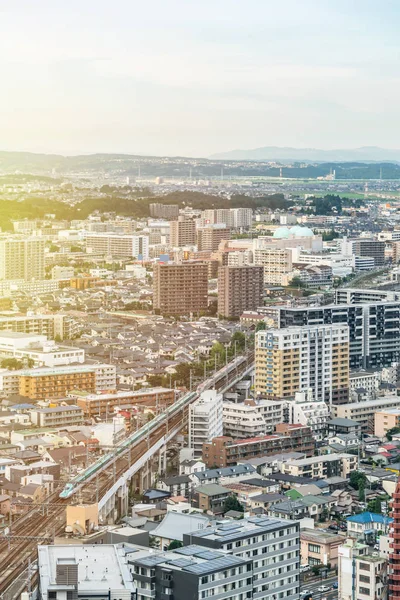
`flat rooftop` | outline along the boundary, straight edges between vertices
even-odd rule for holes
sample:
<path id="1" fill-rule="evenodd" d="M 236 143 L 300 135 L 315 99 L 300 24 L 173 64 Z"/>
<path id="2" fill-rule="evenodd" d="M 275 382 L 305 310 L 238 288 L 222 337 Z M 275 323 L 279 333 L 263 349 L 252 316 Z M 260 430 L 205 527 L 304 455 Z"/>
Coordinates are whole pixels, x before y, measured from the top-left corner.
<path id="1" fill-rule="evenodd" d="M 224 543 L 249 537 L 253 535 L 258 535 L 290 527 L 297 528 L 299 522 L 290 520 L 266 516 L 263 515 L 258 517 L 256 516 L 237 521 L 226 521 L 213 528 L 207 528 L 203 530 L 186 534 L 191 536 L 195 541 L 199 538 L 207 538 L 207 540 L 219 541 Z"/>
<path id="2" fill-rule="evenodd" d="M 100 593 L 106 589 L 117 590 L 127 590 L 134 591 L 134 585 L 131 574 L 126 563 L 126 553 L 122 547 L 111 545 L 76 545 L 38 546 L 38 563 L 41 586 L 42 600 L 48 600 L 48 591 L 57 585 L 56 578 L 56 570 L 57 564 L 66 564 L 74 561 L 78 566 L 78 587 L 80 594 L 95 592 Z"/>

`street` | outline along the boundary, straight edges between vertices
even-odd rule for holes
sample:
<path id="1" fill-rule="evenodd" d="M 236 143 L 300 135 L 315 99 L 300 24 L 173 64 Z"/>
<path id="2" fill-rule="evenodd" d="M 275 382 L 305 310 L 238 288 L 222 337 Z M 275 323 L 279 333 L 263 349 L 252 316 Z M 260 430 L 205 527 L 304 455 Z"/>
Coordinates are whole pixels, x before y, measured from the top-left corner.
<path id="1" fill-rule="evenodd" d="M 337 576 L 331 576 L 326 579 L 320 579 L 322 578 L 315 579 L 309 582 L 302 582 L 300 589 L 301 591 L 308 590 L 312 593 L 312 600 L 320 600 L 325 597 L 328 600 L 336 600 L 338 596 L 338 589 L 331 589 L 327 592 L 317 592 L 319 586 L 326 585 L 332 588 L 332 584 L 337 580 Z"/>

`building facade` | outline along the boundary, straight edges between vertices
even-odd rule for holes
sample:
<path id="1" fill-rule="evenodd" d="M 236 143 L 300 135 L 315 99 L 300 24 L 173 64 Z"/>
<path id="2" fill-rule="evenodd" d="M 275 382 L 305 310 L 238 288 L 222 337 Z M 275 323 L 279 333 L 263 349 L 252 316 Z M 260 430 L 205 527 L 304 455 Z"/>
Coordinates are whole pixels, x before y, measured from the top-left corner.
<path id="1" fill-rule="evenodd" d="M 329 404 L 341 404 L 347 402 L 349 391 L 349 329 L 347 325 L 314 325 L 305 327 L 290 327 L 283 329 L 266 330 L 257 332 L 255 347 L 255 389 L 258 394 L 270 398 L 294 397 L 297 392 L 311 390 L 315 400 L 321 400 Z"/>
<path id="2" fill-rule="evenodd" d="M 0 236 L 0 280 L 16 280 L 20 279 L 25 280 L 41 280 L 45 279 L 45 240 L 40 238 L 25 238 L 17 236 Z"/>
<path id="3" fill-rule="evenodd" d="M 313 456 L 315 449 L 315 442 L 310 427 L 306 426 L 285 424 L 276 425 L 276 433 L 274 434 L 234 441 L 231 437 L 223 436 L 218 438 L 214 438 L 211 442 L 203 444 L 203 448 L 202 459 L 208 468 L 233 466 L 241 462 L 245 462 L 256 457 L 278 454 L 282 454 L 286 452 L 302 452 L 307 456 Z"/>
<path id="4" fill-rule="evenodd" d="M 194 246 L 196 243 L 196 224 L 194 220 L 186 218 L 183 216 L 179 216 L 178 219 L 170 222 L 170 246 L 173 248 L 178 248 L 188 246 Z"/>
<path id="5" fill-rule="evenodd" d="M 221 436 L 223 432 L 223 396 L 215 390 L 208 390 L 203 392 L 197 400 L 189 405 L 189 438 L 188 445 L 194 452 L 194 458 L 200 458 L 202 455 L 203 444 L 211 441 L 213 438 Z"/>
<path id="6" fill-rule="evenodd" d="M 359 368 L 378 369 L 389 366 L 400 359 L 400 337 L 398 333 L 400 329 L 400 302 L 394 301 L 385 301 L 362 304 L 344 304 L 295 308 L 278 307 L 270 308 L 269 312 L 279 328 L 289 328 L 316 325 L 340 324 L 349 326 L 349 348 L 350 368 L 354 369 Z"/>
<path id="7" fill-rule="evenodd" d="M 264 273 L 264 284 L 269 285 L 277 285 L 279 286 L 288 284 L 292 270 L 292 255 L 290 249 L 268 248 L 261 248 L 263 247 L 254 249 L 254 264 L 263 267 Z"/>
<path id="8" fill-rule="evenodd" d="M 189 315 L 191 312 L 195 314 L 206 310 L 208 305 L 208 267 L 207 263 L 187 262 L 180 264 L 170 263 L 160 264 L 160 263 L 154 265 L 153 302 L 154 309 L 162 314 L 169 315 Z"/>
<path id="9" fill-rule="evenodd" d="M 255 310 L 259 306 L 263 304 L 264 286 L 263 268 L 251 265 L 234 267 L 230 266 L 224 266 L 219 268 L 218 273 L 218 313 L 221 317 L 230 318 L 238 318 L 245 310 Z"/>

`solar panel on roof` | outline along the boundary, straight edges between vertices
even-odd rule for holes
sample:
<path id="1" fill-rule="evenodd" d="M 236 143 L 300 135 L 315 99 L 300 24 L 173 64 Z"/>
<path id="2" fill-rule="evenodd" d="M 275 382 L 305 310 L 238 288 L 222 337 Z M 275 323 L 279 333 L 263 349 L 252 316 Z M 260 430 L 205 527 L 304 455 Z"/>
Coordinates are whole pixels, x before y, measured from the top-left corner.
<path id="1" fill-rule="evenodd" d="M 194 554 L 194 556 L 203 559 L 208 560 L 212 560 L 217 559 L 221 557 L 221 553 L 217 552 L 207 551 L 202 551 L 204 552 L 199 552 Z"/>
<path id="2" fill-rule="evenodd" d="M 151 567 L 165 562 L 165 557 L 155 556 L 151 556 L 144 558 L 139 561 L 142 565 Z"/>
<path id="3" fill-rule="evenodd" d="M 184 558 L 179 558 L 181 559 L 172 560 L 167 562 L 168 565 L 170 565 L 182 568 L 188 566 L 192 564 L 192 561 L 188 559 Z"/>
<path id="4" fill-rule="evenodd" d="M 194 564 L 189 566 L 184 569 L 189 572 L 201 575 L 202 574 L 211 572 L 217 570 L 221 570 L 232 567 L 236 566 L 238 564 L 243 564 L 243 559 L 235 556 L 230 555 L 230 556 L 223 557 L 216 559 L 211 562 L 207 561 L 208 562 Z"/>
<path id="5" fill-rule="evenodd" d="M 180 548 L 174 550 L 175 552 L 183 555 L 190 556 L 194 555 L 195 552 L 200 552 L 205 550 L 202 546 L 197 545 L 193 545 L 195 544 Z"/>

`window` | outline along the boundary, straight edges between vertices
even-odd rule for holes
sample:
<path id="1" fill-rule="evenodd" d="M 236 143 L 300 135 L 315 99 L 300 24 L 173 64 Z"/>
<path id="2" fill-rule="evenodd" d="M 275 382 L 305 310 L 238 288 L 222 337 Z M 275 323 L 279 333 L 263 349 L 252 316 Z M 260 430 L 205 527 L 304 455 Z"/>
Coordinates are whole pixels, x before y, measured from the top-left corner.
<path id="1" fill-rule="evenodd" d="M 368 563 L 360 562 L 359 565 L 359 569 L 361 570 L 370 571 L 370 565 Z"/>
<path id="2" fill-rule="evenodd" d="M 314 553 L 320 554 L 321 547 L 319 545 L 315 544 L 308 544 L 308 551 Z"/>
<path id="3" fill-rule="evenodd" d="M 359 593 L 365 595 L 369 596 L 370 594 L 370 589 L 368 588 L 363 587 L 359 587 Z"/>
<path id="4" fill-rule="evenodd" d="M 360 582 L 369 584 L 370 582 L 370 577 L 365 575 L 361 575 L 360 574 L 359 579 Z"/>

